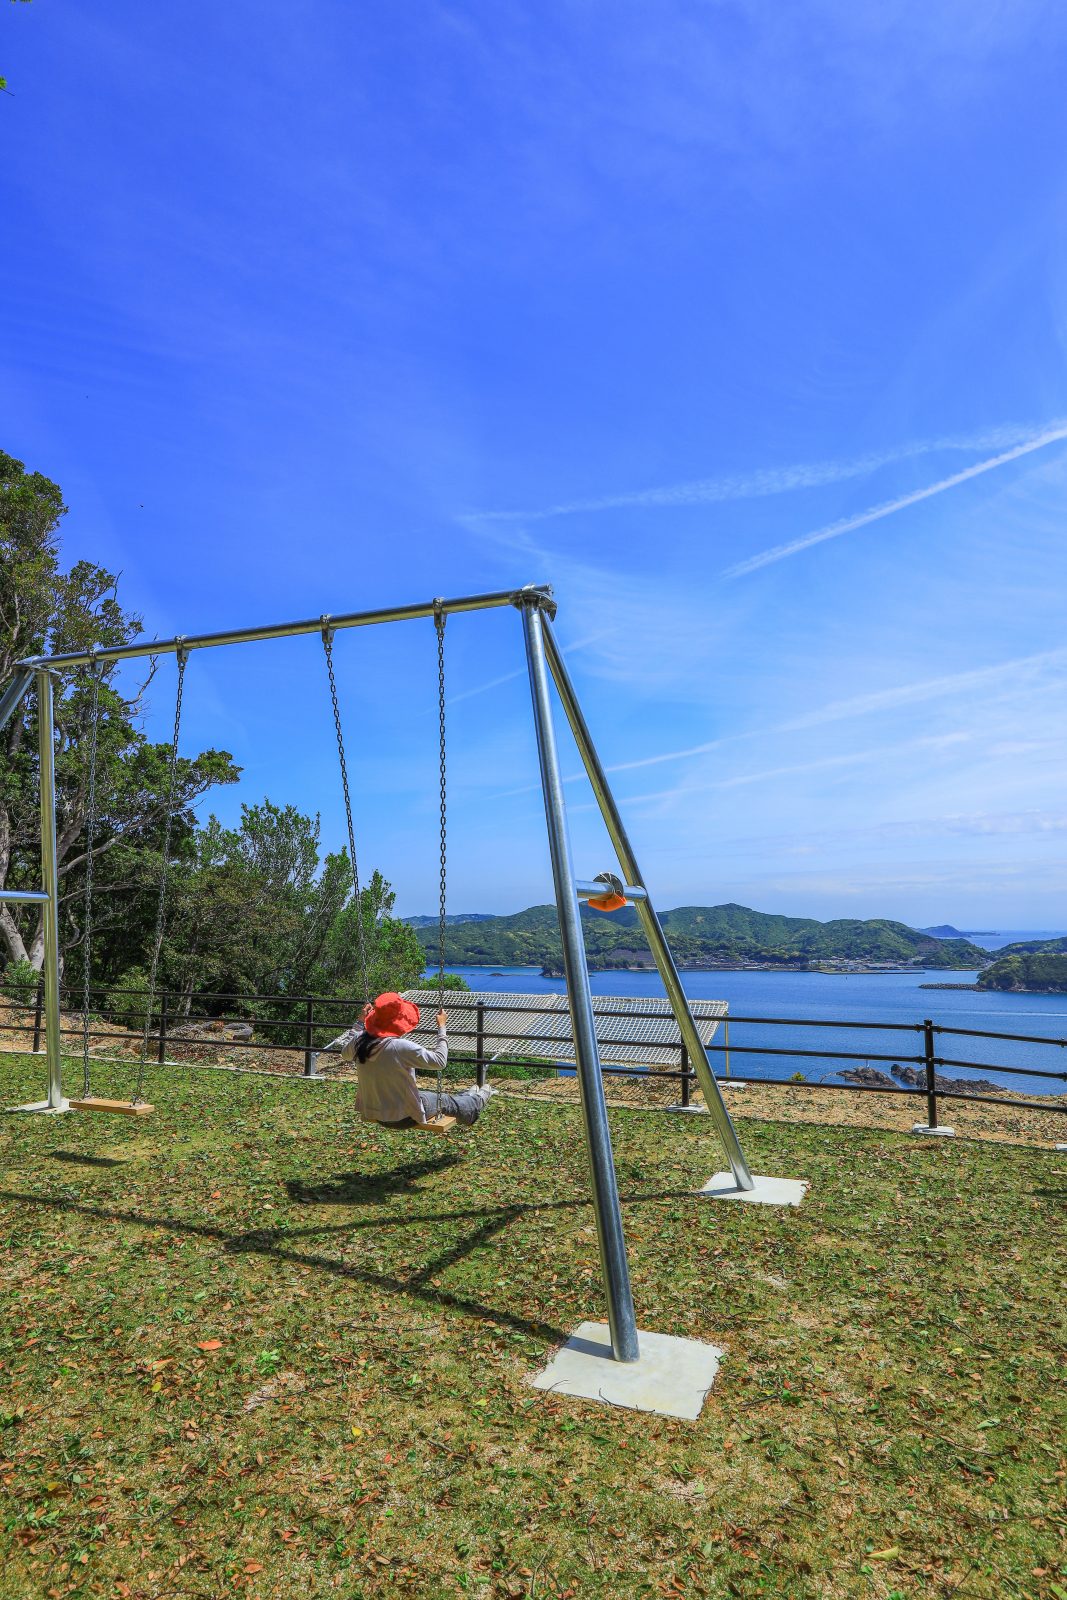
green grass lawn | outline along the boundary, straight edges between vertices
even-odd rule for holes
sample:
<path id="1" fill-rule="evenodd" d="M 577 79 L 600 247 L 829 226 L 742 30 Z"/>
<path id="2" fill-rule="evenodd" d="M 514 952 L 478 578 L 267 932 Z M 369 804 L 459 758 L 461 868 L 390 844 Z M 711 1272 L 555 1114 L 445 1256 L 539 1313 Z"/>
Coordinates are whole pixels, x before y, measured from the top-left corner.
<path id="1" fill-rule="evenodd" d="M 577 1322 L 603 1312 L 578 1110 L 497 1100 L 477 1130 L 447 1139 L 364 1128 L 354 1119 L 351 1087 L 166 1069 L 152 1072 L 153 1119 L 8 1117 L 0 1121 L 0 1518 L 0 1596 L 258 1597 L 523 1596 L 1033 1597 L 1067 1600 L 1063 1306 L 1067 1158 L 1003 1145 L 925 1141 L 861 1130 L 746 1122 L 741 1130 L 755 1170 L 810 1178 L 810 1197 L 795 1211 L 706 1202 L 691 1192 L 723 1163 L 705 1118 L 618 1111 L 611 1114 L 640 1326 L 721 1343 L 728 1352 L 699 1422 L 684 1423 L 542 1394 L 525 1381 Z M 5 1057 L 0 1075 L 8 1102 L 40 1093 L 42 1062 Z M 130 1080 L 101 1070 L 98 1091 L 120 1093 Z"/>

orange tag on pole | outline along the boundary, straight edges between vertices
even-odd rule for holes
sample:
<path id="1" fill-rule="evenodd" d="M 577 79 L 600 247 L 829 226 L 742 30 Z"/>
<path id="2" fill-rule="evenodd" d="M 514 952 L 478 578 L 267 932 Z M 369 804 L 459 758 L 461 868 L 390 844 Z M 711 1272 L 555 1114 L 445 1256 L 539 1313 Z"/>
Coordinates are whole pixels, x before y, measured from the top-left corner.
<path id="1" fill-rule="evenodd" d="M 612 892 L 608 892 L 603 895 L 589 898 L 588 905 L 603 912 L 613 912 L 626 907 L 628 902 L 624 896 Z"/>

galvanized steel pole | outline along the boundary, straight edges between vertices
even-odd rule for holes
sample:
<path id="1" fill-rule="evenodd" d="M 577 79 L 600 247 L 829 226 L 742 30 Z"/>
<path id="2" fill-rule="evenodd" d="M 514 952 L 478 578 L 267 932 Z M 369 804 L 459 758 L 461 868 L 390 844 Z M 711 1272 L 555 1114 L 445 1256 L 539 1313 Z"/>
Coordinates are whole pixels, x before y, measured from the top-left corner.
<path id="1" fill-rule="evenodd" d="M 4 727 L 27 693 L 33 682 L 33 672 L 31 668 L 22 667 L 15 675 L 0 698 L 0 731 Z"/>
<path id="2" fill-rule="evenodd" d="M 48 1070 L 48 1110 L 66 1110 L 62 1085 L 59 943 L 58 874 L 56 832 L 55 740 L 52 679 L 47 669 L 36 672 L 38 710 L 42 881 L 47 899 L 43 907 L 43 971 L 45 996 L 45 1032 Z"/>
<path id="3" fill-rule="evenodd" d="M 589 981 L 567 826 L 562 781 L 553 726 L 543 632 L 544 620 L 536 600 L 521 605 L 550 851 L 581 1100 L 591 1171 L 594 1207 L 602 1268 L 608 1295 L 608 1319 L 613 1356 L 622 1363 L 639 1360 L 638 1340 Z"/>
<path id="4" fill-rule="evenodd" d="M 691 1012 L 674 960 L 655 911 L 649 899 L 634 900 L 635 910 L 649 944 L 714 1123 L 739 1190 L 753 1190 L 753 1179 Z M 543 623 L 544 644 L 550 669 L 622 871 L 629 885 L 643 884 L 639 866 L 550 624 L 546 618 Z"/>
<path id="5" fill-rule="evenodd" d="M 327 626 L 332 632 L 399 621 L 408 621 L 519 604 L 525 592 L 538 598 L 538 603 L 553 605 L 550 586 L 528 585 L 525 590 L 512 590 L 435 600 L 410 605 L 334 615 L 326 613 L 318 617 L 196 635 L 186 635 L 53 656 L 27 658 L 19 663 L 20 673 L 47 666 L 59 669 L 187 652 L 194 650 L 322 633 Z M 0 700 L 0 719 L 9 715 L 28 685 L 18 677 Z"/>

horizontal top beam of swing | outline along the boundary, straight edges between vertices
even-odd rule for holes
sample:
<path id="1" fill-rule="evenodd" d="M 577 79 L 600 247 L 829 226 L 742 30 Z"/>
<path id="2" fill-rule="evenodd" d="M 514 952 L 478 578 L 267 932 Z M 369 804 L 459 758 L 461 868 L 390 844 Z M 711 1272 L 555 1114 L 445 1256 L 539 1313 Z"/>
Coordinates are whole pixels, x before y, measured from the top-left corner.
<path id="1" fill-rule="evenodd" d="M 61 655 L 26 658 L 18 664 L 23 670 L 80 667 L 99 661 L 120 661 L 229 645 L 318 633 L 326 627 L 333 631 L 384 623 L 432 618 L 438 613 L 449 614 L 524 604 L 524 599 L 553 608 L 552 591 L 550 585 L 529 585 L 522 588 L 455 598 L 445 598 L 409 605 L 336 615 L 327 613 L 314 618 L 235 630 L 184 636 Z"/>

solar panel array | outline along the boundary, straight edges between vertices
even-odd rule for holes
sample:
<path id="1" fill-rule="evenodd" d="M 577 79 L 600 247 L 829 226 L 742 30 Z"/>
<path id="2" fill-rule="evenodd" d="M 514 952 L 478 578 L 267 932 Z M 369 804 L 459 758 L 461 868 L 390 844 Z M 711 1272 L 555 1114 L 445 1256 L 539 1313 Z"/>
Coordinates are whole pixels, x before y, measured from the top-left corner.
<path id="1" fill-rule="evenodd" d="M 485 1004 L 484 1053 L 486 1060 L 515 1057 L 569 1065 L 576 1061 L 566 994 L 524 994 L 446 991 L 443 1000 L 449 1015 L 449 1033 L 456 1052 L 473 1053 L 475 1045 L 476 1005 Z M 677 1066 L 682 1037 L 666 997 L 596 996 L 593 1003 L 601 1062 L 611 1065 Z M 427 1046 L 436 1038 L 435 1017 L 440 1001 L 437 990 L 408 990 L 404 996 L 418 1005 L 422 1016 L 414 1037 Z M 709 1044 L 721 1020 L 728 1015 L 727 1001 L 695 1000 L 689 1003 L 702 1043 Z"/>

